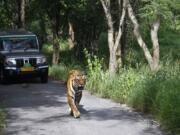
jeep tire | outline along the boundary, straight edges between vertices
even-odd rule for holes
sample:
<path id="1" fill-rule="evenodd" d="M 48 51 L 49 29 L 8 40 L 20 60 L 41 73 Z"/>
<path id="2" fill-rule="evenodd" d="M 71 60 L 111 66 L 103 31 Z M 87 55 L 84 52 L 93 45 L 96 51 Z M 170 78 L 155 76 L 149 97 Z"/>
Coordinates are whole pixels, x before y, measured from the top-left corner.
<path id="1" fill-rule="evenodd" d="M 41 83 L 47 83 L 48 81 L 48 75 L 47 74 L 45 75 L 41 75 L 40 80 L 41 78 Z"/>
<path id="2" fill-rule="evenodd" d="M 3 84 L 8 84 L 8 79 L 4 74 L 4 72 L 2 68 L 0 70 L 0 83 Z"/>

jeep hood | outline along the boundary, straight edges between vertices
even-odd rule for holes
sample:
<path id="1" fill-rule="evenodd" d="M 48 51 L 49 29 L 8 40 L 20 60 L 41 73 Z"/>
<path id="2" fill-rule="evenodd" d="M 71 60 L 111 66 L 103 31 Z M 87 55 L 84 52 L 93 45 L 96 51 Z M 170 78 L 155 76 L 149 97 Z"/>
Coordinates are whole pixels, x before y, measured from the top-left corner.
<path id="1" fill-rule="evenodd" d="M 38 52 L 32 52 L 24 51 L 26 52 L 22 51 L 24 52 L 7 52 L 2 54 L 7 58 L 17 58 L 30 57 L 40 57 L 44 56 L 42 53 Z"/>

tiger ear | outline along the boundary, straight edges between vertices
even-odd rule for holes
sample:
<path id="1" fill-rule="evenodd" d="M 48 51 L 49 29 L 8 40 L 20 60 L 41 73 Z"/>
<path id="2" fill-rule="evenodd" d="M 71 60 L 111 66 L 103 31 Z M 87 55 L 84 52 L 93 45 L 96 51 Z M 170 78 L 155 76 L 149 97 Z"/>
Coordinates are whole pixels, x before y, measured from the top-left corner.
<path id="1" fill-rule="evenodd" d="M 81 78 L 78 76 L 76 76 L 75 79 L 79 80 Z"/>
<path id="2" fill-rule="evenodd" d="M 83 74 L 82 79 L 86 79 L 86 76 L 84 75 Z"/>

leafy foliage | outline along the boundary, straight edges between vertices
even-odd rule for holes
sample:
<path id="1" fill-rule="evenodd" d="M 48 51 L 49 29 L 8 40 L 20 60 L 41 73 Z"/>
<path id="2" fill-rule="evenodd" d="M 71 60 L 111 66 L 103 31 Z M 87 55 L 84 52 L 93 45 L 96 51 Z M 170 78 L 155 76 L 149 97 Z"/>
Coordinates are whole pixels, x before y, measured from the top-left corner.
<path id="1" fill-rule="evenodd" d="M 141 0 L 142 2 L 142 8 L 140 10 L 140 15 L 138 15 L 142 18 L 146 19 L 148 23 L 149 21 L 151 22 L 155 20 L 156 18 L 160 18 L 164 20 L 166 20 L 166 22 L 173 23 L 173 17 L 174 19 L 176 15 L 178 19 L 178 15 L 175 13 L 180 11 L 180 1 L 178 0 Z"/>
<path id="2" fill-rule="evenodd" d="M 161 16 L 165 18 L 170 16 L 171 17 L 172 15 L 169 9 L 169 4 L 172 3 L 168 0 L 142 0 L 143 3 L 145 3 L 145 7 L 140 9 L 146 13 L 142 14 L 142 17 L 148 17 Z"/>
<path id="3" fill-rule="evenodd" d="M 180 133 L 178 124 L 180 120 L 180 106 L 179 108 L 180 100 L 179 95 L 180 93 L 179 88 L 180 74 L 179 65 L 170 66 L 170 65 L 162 69 L 158 72 L 154 74 L 147 67 L 143 67 L 138 70 L 130 68 L 125 68 L 118 74 L 114 76 L 111 75 L 107 72 L 102 72 L 104 71 L 98 72 L 94 71 L 93 76 L 88 76 L 87 88 L 93 93 L 100 95 L 101 97 L 110 98 L 117 102 L 124 103 L 128 104 L 133 107 L 137 110 L 144 112 L 152 113 L 155 117 L 155 118 L 161 122 L 163 127 L 176 134 Z"/>
<path id="4" fill-rule="evenodd" d="M 2 132 L 2 130 L 5 126 L 5 120 L 6 116 L 5 112 L 1 107 L 0 110 L 0 135 Z"/>

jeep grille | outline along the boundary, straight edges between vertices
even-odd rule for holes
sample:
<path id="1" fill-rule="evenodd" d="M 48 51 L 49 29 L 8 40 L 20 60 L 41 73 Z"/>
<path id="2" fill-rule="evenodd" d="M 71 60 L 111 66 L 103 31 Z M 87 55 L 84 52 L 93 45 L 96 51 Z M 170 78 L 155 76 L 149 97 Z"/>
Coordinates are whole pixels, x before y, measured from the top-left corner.
<path id="1" fill-rule="evenodd" d="M 16 59 L 16 62 L 17 68 L 23 67 L 25 63 L 29 63 L 30 64 L 34 67 L 36 67 L 37 61 L 36 63 L 36 58 L 28 58 L 26 59 Z"/>

